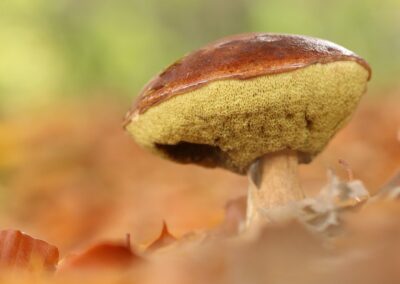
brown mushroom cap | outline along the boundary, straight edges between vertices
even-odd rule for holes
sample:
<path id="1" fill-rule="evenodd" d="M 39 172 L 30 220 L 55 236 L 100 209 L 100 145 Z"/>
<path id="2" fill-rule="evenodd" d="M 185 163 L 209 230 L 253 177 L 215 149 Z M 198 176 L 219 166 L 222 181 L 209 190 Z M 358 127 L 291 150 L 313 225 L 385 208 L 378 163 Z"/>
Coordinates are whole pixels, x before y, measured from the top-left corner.
<path id="1" fill-rule="evenodd" d="M 329 140 L 349 117 L 366 87 L 366 82 L 370 79 L 371 70 L 367 62 L 347 49 L 328 41 L 304 36 L 257 33 L 252 33 L 225 38 L 189 54 L 173 64 L 146 85 L 128 113 L 125 125 L 139 144 L 170 159 L 185 163 L 195 163 L 211 167 L 220 166 L 239 173 L 245 173 L 252 161 L 265 153 L 287 149 L 295 149 L 308 160 L 320 152 Z"/>
<path id="2" fill-rule="evenodd" d="M 301 68 L 318 63 L 326 63 L 338 61 L 355 61 L 367 69 L 370 77 L 371 69 L 365 60 L 341 46 L 325 40 L 305 36 L 259 33 L 251 33 L 237 35 L 221 39 L 189 54 L 171 65 L 145 86 L 132 108 L 131 115 L 136 112 L 142 113 L 152 106 L 178 94 L 192 90 L 210 82 L 223 79 L 246 79 L 262 75 L 281 73 Z"/>

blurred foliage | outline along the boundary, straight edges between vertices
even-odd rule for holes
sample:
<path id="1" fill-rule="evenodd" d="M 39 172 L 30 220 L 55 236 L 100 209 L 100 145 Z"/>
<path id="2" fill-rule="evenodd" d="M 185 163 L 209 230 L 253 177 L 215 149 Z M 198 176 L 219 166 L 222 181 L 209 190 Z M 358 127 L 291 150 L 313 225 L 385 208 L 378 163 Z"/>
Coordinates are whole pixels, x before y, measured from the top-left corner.
<path id="1" fill-rule="evenodd" d="M 261 0 L 107 0 L 1 0 L 0 8 L 0 111 L 12 106 L 29 105 L 46 102 L 50 99 L 74 95 L 85 95 L 103 92 L 109 92 L 126 99 L 136 94 L 144 83 L 162 68 L 182 55 L 210 41 L 229 34 L 254 31 L 294 33 L 311 35 L 328 39 L 348 47 L 367 59 L 373 67 L 373 88 L 395 85 L 400 69 L 400 57 L 396 55 L 400 49 L 400 0 L 341 0 L 335 1 L 313 0 L 294 1 L 290 0 L 271 1 Z"/>

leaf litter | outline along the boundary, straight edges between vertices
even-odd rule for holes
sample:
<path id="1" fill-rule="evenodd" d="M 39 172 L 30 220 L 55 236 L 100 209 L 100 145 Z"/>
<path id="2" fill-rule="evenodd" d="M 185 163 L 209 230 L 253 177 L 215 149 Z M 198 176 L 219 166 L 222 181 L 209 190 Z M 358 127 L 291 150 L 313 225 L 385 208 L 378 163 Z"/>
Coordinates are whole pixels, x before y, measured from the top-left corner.
<path id="1" fill-rule="evenodd" d="M 332 171 L 328 171 L 328 182 L 316 196 L 291 204 L 287 212 L 287 219 L 280 222 L 269 223 L 247 231 L 242 228 L 245 215 L 245 197 L 240 197 L 226 205 L 225 220 L 213 230 L 189 233 L 176 238 L 165 226 L 152 249 L 141 251 L 131 247 L 127 242 L 99 242 L 77 254 L 91 265 L 89 276 L 83 279 L 79 260 L 67 270 L 62 270 L 74 256 L 62 258 L 61 263 L 53 257 L 48 270 L 46 264 L 47 254 L 36 253 L 34 263 L 43 263 L 38 266 L 28 260 L 20 267 L 28 273 L 13 274 L 9 279 L 6 272 L 0 274 L 0 283 L 72 283 L 80 281 L 88 283 L 264 283 L 392 283 L 400 278 L 398 266 L 400 262 L 400 221 L 399 186 L 400 174 L 395 175 L 379 192 L 371 197 L 362 182 L 355 178 L 348 163 L 342 160 L 340 163 L 347 173 L 347 181 L 342 180 Z M 383 135 L 375 135 L 374 140 L 392 155 L 381 155 L 384 149 L 378 149 L 372 144 L 367 147 L 361 147 L 356 157 L 370 157 L 371 149 L 381 156 L 374 156 L 376 162 L 368 165 L 368 171 L 357 171 L 368 184 L 368 175 L 383 177 L 377 165 L 397 165 L 399 149 Z M 29 256 L 29 249 L 22 245 L 12 254 L 6 254 L 10 245 L 3 242 L 0 247 L 2 272 L 20 255 Z M 352 124 L 353 129 L 340 137 L 349 151 L 341 156 L 349 157 L 354 149 L 346 144 L 352 136 L 358 136 L 364 142 L 363 120 Z M 383 121 L 387 112 L 376 117 L 377 110 L 371 109 L 363 117 Z M 388 133 L 381 128 L 392 129 L 393 122 L 389 123 L 376 123 L 370 125 L 379 125 L 379 133 Z M 104 166 L 96 175 L 107 173 L 108 160 L 103 160 Z M 53 189 L 59 180 L 48 180 L 48 187 Z M 46 273 L 38 278 L 36 267 L 40 267 Z M 101 141 L 101 133 L 93 136 L 95 141 Z M 72 225 L 83 218 L 78 213 Z M 83 150 L 77 145 L 79 152 L 76 157 L 82 157 Z M 40 242 L 50 247 L 50 251 L 58 251 L 56 247 Z M 24 183 L 19 186 L 28 188 L 32 184 Z M 56 278 L 48 273 L 56 269 Z M 117 157 L 114 152 L 110 152 L 108 157 Z M 23 178 L 16 176 L 21 180 L 29 180 L 29 175 Z M 96 164 L 89 159 L 87 164 L 91 166 Z M 28 235 L 21 233 L 21 237 L 31 239 Z M 89 196 L 83 204 L 87 205 L 90 200 Z M 67 253 L 74 250 L 63 247 Z M 104 194 L 104 201 L 110 197 Z M 111 147 L 114 142 L 107 140 Z M 135 242 L 133 247 L 140 247 Z M 5 183 L 6 188 L 12 185 Z M 383 160 L 390 156 L 391 160 Z"/>

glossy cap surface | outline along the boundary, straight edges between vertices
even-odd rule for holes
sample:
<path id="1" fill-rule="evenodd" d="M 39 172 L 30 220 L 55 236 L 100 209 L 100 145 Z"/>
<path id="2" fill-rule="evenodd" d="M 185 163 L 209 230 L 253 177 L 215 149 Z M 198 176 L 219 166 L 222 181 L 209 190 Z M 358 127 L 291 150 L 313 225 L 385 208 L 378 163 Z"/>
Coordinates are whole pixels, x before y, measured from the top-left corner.
<path id="1" fill-rule="evenodd" d="M 261 33 L 249 33 L 223 38 L 185 56 L 168 67 L 145 86 L 139 95 L 132 108 L 131 113 L 143 113 L 150 107 L 178 94 L 193 90 L 213 81 L 224 79 L 246 79 L 262 75 L 282 73 L 301 68 L 314 64 L 348 60 L 357 62 L 367 69 L 370 77 L 371 70 L 367 62 L 351 51 L 329 41 L 305 36 Z"/>

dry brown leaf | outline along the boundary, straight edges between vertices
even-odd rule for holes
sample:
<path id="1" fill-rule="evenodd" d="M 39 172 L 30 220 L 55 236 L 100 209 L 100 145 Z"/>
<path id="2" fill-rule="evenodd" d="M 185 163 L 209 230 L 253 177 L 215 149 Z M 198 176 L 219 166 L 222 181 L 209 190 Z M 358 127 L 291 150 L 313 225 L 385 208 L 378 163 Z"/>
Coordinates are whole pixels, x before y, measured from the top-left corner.
<path id="1" fill-rule="evenodd" d="M 142 258 L 133 252 L 130 246 L 130 242 L 126 243 L 119 243 L 103 242 L 94 245 L 83 252 L 66 258 L 60 265 L 58 272 L 68 272 L 80 270 L 87 270 L 100 271 L 104 269 L 110 270 L 115 269 L 126 269 L 131 267 L 135 263 L 139 262 Z"/>
<path id="2" fill-rule="evenodd" d="M 338 283 L 396 283 L 400 276 L 400 272 L 398 268 L 400 261 L 400 204 L 398 201 L 380 200 L 378 199 L 373 202 L 369 202 L 361 210 L 343 215 L 346 233 L 335 240 L 336 253 L 337 255 L 336 260 L 326 264 L 330 265 L 328 277 L 332 279 L 342 279 Z"/>
<path id="3" fill-rule="evenodd" d="M 0 233 L 0 269 L 19 268 L 38 271 L 44 269 L 50 271 L 55 270 L 59 257 L 59 252 L 57 248 L 41 240 L 35 239 L 17 230 L 2 230 Z"/>
<path id="4" fill-rule="evenodd" d="M 379 245 L 387 245 L 389 242 L 394 241 L 400 246 L 400 203 L 396 200 L 376 200 L 376 202 L 369 203 L 361 210 L 355 214 L 347 214 L 344 219 L 348 235 L 346 236 L 348 241 L 356 241 L 351 245 L 354 246 L 366 243 L 366 247 L 372 247 Z"/>
<path id="5" fill-rule="evenodd" d="M 181 246 L 177 246 L 175 250 L 168 250 L 161 254 L 152 255 L 150 259 L 152 265 L 147 276 L 149 283 L 170 283 L 176 284 L 191 283 L 195 284 L 200 283 L 226 284 L 235 283 L 306 283 L 303 277 L 314 277 L 310 272 L 311 268 L 315 274 L 321 268 L 315 260 L 327 254 L 322 246 L 322 241 L 297 221 L 285 224 L 274 224 L 263 227 L 254 235 L 250 237 L 242 235 L 232 238 L 221 237 L 217 238 L 208 238 L 206 242 L 185 243 Z"/>
<path id="6" fill-rule="evenodd" d="M 162 227 L 162 229 L 158 238 L 148 246 L 146 250 L 149 251 L 153 251 L 169 245 L 175 242 L 177 240 L 169 231 L 166 223 L 164 220 Z"/>

